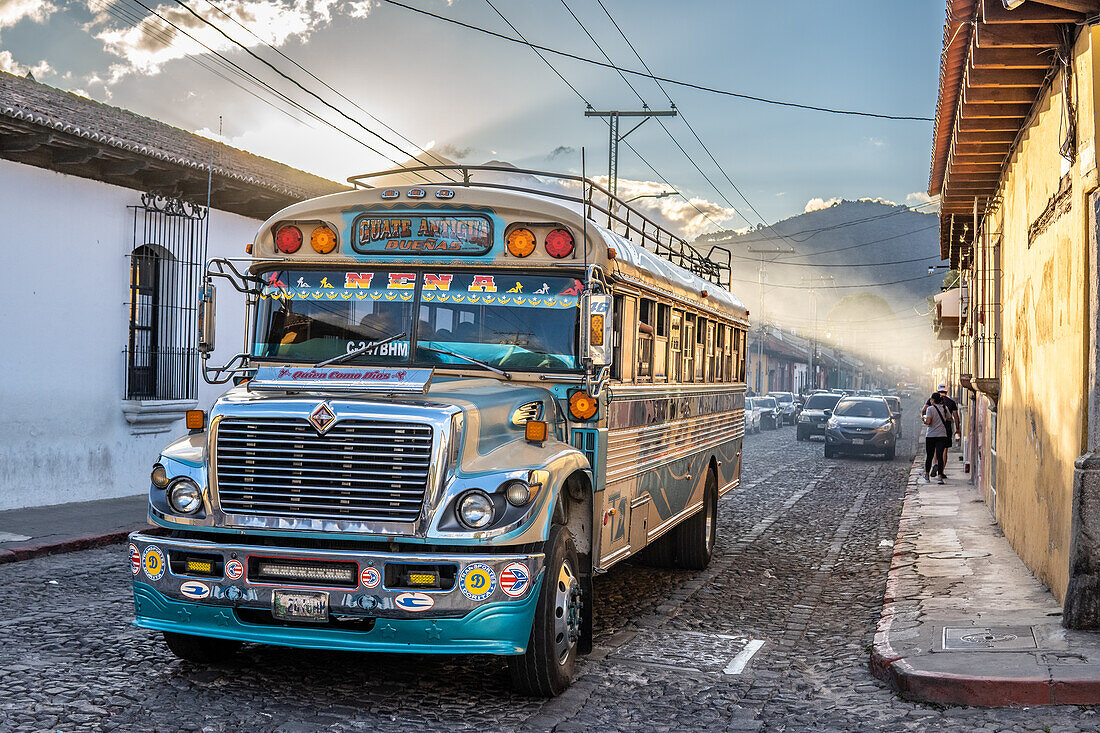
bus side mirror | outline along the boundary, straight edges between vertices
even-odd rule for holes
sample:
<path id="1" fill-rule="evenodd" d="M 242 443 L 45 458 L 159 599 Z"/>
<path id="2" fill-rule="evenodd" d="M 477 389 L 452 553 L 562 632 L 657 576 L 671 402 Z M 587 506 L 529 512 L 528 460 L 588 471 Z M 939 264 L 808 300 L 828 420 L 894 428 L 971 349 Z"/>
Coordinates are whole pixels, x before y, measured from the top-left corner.
<path id="1" fill-rule="evenodd" d="M 215 310 L 216 290 L 208 278 L 199 297 L 199 330 L 198 349 L 203 355 L 207 355 L 215 349 Z"/>
<path id="2" fill-rule="evenodd" d="M 582 298 L 582 317 L 584 321 L 581 331 L 582 337 L 582 354 L 585 361 L 597 368 L 608 366 L 611 362 L 612 327 L 611 314 L 612 295 L 588 294 Z"/>

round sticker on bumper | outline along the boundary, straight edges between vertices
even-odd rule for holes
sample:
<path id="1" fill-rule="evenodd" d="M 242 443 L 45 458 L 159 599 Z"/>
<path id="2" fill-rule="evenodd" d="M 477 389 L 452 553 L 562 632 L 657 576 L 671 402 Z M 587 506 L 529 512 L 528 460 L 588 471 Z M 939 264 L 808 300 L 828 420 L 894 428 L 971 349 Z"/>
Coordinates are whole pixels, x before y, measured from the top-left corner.
<path id="1" fill-rule="evenodd" d="M 527 591 L 531 584 L 530 572 L 525 564 L 518 562 L 514 562 L 505 567 L 502 571 L 500 577 L 500 585 L 504 593 L 510 597 L 518 597 L 523 595 Z"/>
<path id="2" fill-rule="evenodd" d="M 142 554 L 142 564 L 145 575 L 152 581 L 158 581 L 163 575 L 165 571 L 165 560 L 164 555 L 160 548 L 154 545 L 149 545 Z"/>
<path id="3" fill-rule="evenodd" d="M 378 569 L 374 567 L 365 567 L 361 573 L 361 583 L 364 588 L 376 588 L 380 583 L 381 579 L 381 575 Z"/>
<path id="4" fill-rule="evenodd" d="M 210 588 L 204 583 L 196 581 L 186 581 L 180 587 L 181 594 L 188 598 L 195 599 L 202 599 L 210 596 Z"/>
<path id="5" fill-rule="evenodd" d="M 243 575 L 244 569 L 242 563 L 239 561 L 234 559 L 228 561 L 225 565 L 225 573 L 226 577 L 232 580 L 237 580 Z"/>
<path id="6" fill-rule="evenodd" d="M 138 575 L 141 569 L 142 563 L 140 551 L 138 549 L 134 544 L 129 544 L 129 550 L 131 571 L 134 576 Z"/>
<path id="7" fill-rule="evenodd" d="M 422 612 L 431 609 L 434 605 L 434 599 L 427 594 L 415 592 L 409 592 L 398 595 L 394 600 L 394 605 L 401 610 L 412 612 Z"/>
<path id="8" fill-rule="evenodd" d="M 464 595 L 472 601 L 482 601 L 489 597 L 496 588 L 496 576 L 491 567 L 482 563 L 472 563 L 464 568 L 459 579 L 459 584 Z"/>

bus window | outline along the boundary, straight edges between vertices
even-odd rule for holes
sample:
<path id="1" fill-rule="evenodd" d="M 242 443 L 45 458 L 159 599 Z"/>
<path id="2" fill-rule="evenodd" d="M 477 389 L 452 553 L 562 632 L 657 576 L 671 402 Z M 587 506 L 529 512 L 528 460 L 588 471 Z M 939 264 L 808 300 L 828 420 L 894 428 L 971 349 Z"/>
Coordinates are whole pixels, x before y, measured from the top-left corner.
<path id="1" fill-rule="evenodd" d="M 652 381 L 654 370 L 654 352 L 655 320 L 656 303 L 648 299 L 641 299 L 638 323 L 638 345 L 637 368 L 636 376 L 639 381 Z"/>
<path id="2" fill-rule="evenodd" d="M 737 340 L 738 346 L 737 350 L 738 356 L 737 360 L 738 368 L 738 374 L 737 381 L 744 382 L 746 378 L 747 361 L 746 342 L 746 330 L 738 328 L 737 331 Z"/>
<path id="3" fill-rule="evenodd" d="M 694 314 L 686 314 L 683 335 L 682 358 L 682 381 L 687 382 L 693 382 L 695 373 L 694 367 L 695 333 L 696 318 Z"/>
<path id="4" fill-rule="evenodd" d="M 670 305 L 657 303 L 656 324 L 654 339 L 653 368 L 654 381 L 667 381 L 668 375 L 668 353 L 670 309 Z"/>
<path id="5" fill-rule="evenodd" d="M 734 370 L 734 364 L 736 359 L 733 341 L 735 333 L 731 326 L 723 326 L 724 342 L 724 348 L 723 361 L 724 365 L 723 370 L 724 381 L 729 382 L 736 381 L 736 376 Z"/>
<path id="6" fill-rule="evenodd" d="M 708 321 L 706 335 L 706 361 L 707 365 L 706 372 L 706 382 L 713 382 L 718 380 L 716 367 L 715 328 L 716 324 L 712 321 Z"/>
<path id="7" fill-rule="evenodd" d="M 694 382 L 704 382 L 706 378 L 706 354 L 705 349 L 707 330 L 707 322 L 705 318 L 699 317 L 696 323 L 694 353 Z"/>
<path id="8" fill-rule="evenodd" d="M 683 314 L 678 310 L 673 310 L 671 314 L 671 328 L 669 342 L 669 348 L 670 354 L 669 359 L 668 382 L 676 382 L 680 380 L 681 341 Z"/>
<path id="9" fill-rule="evenodd" d="M 623 382 L 630 382 L 634 380 L 635 336 L 637 300 L 631 297 L 620 295 L 616 295 L 614 299 L 614 336 L 612 373 L 613 377 Z"/>
<path id="10" fill-rule="evenodd" d="M 723 324 L 717 324 L 715 332 L 715 360 L 714 382 L 726 382 L 725 355 L 726 333 L 727 327 Z"/>

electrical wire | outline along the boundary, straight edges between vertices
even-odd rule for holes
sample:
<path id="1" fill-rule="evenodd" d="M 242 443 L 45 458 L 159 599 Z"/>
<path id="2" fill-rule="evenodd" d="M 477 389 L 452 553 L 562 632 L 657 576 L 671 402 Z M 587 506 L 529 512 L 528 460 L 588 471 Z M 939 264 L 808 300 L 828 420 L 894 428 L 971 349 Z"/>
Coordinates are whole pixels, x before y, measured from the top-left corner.
<path id="1" fill-rule="evenodd" d="M 914 281 L 923 280 L 936 275 L 938 273 L 931 273 L 923 276 L 901 279 L 892 281 L 863 284 L 856 284 L 834 285 L 830 289 L 849 289 L 856 288 L 867 289 L 880 287 Z M 806 288 L 800 285 L 794 285 L 774 284 L 766 283 L 766 287 L 775 288 L 805 290 Z M 748 284 L 760 285 L 757 281 L 733 278 L 733 281 Z"/>
<path id="2" fill-rule="evenodd" d="M 620 72 L 710 93 L 774 105 L 840 115 L 854 116 L 903 121 L 934 121 L 931 117 L 886 114 L 835 108 L 778 100 L 721 89 L 656 75 L 618 66 L 556 49 L 485 29 L 395 0 L 381 0 L 389 4 L 448 23 L 513 43 L 527 45 L 535 49 L 589 64 L 615 70 Z"/>

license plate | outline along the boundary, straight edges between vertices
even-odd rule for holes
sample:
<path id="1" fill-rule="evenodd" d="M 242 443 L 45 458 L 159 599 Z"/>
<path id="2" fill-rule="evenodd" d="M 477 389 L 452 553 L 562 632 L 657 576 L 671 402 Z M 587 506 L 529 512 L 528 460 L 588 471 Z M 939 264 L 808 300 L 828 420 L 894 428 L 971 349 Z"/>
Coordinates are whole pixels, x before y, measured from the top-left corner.
<path id="1" fill-rule="evenodd" d="M 823 428 L 825 427 L 825 423 L 823 422 L 821 422 L 816 424 L 816 427 Z"/>
<path id="2" fill-rule="evenodd" d="M 853 438 L 851 442 L 852 442 L 853 445 L 863 445 L 864 443 L 864 439 L 858 438 Z"/>
<path id="3" fill-rule="evenodd" d="M 322 592 L 295 592 L 279 590 L 273 591 L 272 612 L 275 619 L 287 621 L 298 621 L 322 623 L 328 621 L 328 593 Z"/>

